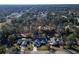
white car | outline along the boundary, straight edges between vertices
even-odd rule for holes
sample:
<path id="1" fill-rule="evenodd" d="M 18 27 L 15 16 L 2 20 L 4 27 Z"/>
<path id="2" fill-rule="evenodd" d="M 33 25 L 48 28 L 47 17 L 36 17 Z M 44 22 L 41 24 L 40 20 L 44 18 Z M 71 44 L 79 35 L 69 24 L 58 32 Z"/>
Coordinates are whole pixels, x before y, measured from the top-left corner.
<path id="1" fill-rule="evenodd" d="M 56 44 L 55 37 L 51 38 L 50 39 L 49 45 L 50 44 L 51 45 L 55 45 Z"/>

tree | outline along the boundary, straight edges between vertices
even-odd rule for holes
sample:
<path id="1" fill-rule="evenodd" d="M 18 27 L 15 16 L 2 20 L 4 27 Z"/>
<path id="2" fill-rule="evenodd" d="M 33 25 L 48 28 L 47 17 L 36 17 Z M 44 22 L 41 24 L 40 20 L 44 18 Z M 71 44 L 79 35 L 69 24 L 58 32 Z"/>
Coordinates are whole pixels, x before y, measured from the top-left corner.
<path id="1" fill-rule="evenodd" d="M 8 35 L 11 34 L 16 31 L 16 28 L 12 25 L 14 24 L 8 23 L 10 24 L 6 23 L 3 25 L 2 24 L 1 30 L 2 30 L 4 34 Z"/>
<path id="2" fill-rule="evenodd" d="M 0 45 L 0 54 L 2 54 L 6 53 L 6 48 L 4 46 Z"/>
<path id="3" fill-rule="evenodd" d="M 73 33 L 71 34 L 66 38 L 70 41 L 69 45 L 70 49 L 74 44 L 74 43 L 76 40 L 76 33 Z"/>
<path id="4" fill-rule="evenodd" d="M 9 35 L 8 38 L 11 43 L 12 44 L 16 43 L 16 37 L 13 33 L 12 35 Z"/>

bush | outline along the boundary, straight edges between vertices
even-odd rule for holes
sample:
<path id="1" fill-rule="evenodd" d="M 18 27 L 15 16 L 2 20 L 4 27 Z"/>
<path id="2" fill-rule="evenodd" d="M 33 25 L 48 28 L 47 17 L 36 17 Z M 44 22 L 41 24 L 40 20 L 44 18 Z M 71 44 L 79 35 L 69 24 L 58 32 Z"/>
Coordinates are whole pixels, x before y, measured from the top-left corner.
<path id="1" fill-rule="evenodd" d="M 28 45 L 27 46 L 28 50 L 33 50 L 33 47 L 31 43 Z"/>
<path id="2" fill-rule="evenodd" d="M 16 44 L 14 44 L 14 46 L 18 52 L 20 50 L 20 46 Z"/>

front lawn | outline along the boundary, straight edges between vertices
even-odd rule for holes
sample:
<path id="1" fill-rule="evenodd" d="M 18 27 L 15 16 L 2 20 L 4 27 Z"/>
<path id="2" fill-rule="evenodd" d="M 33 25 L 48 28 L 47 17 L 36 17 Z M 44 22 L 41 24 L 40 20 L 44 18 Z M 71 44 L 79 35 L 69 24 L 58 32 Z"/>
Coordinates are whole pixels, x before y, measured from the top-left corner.
<path id="1" fill-rule="evenodd" d="M 41 51 L 47 51 L 48 50 L 48 46 L 47 45 L 43 45 L 36 50 Z"/>

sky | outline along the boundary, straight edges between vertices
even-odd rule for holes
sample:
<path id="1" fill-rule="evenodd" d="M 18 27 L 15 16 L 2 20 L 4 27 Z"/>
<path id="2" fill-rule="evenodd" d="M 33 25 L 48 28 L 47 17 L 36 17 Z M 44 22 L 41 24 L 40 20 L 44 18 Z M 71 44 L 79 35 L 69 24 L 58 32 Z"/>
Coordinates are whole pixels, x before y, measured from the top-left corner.
<path id="1" fill-rule="evenodd" d="M 0 0 L 0 4 L 79 4 L 79 0 Z"/>

